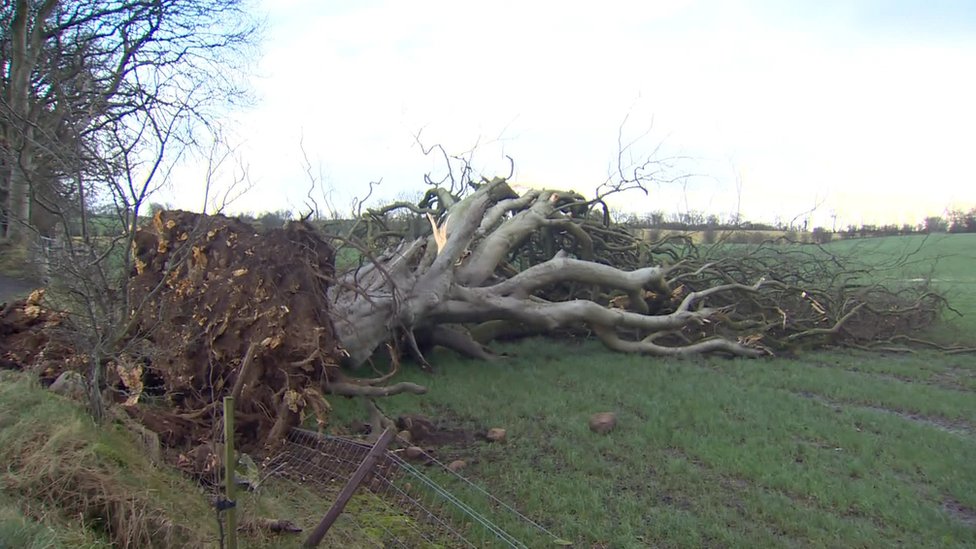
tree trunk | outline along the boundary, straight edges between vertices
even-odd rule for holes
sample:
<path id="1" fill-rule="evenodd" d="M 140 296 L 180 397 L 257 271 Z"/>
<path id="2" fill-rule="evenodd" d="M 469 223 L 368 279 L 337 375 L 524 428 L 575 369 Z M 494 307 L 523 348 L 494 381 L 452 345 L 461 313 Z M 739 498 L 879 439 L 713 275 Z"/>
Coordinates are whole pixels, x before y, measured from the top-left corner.
<path id="1" fill-rule="evenodd" d="M 5 133 L 4 137 L 10 163 L 10 178 L 8 185 L 5 208 L 7 219 L 7 239 L 19 246 L 26 246 L 30 233 L 31 181 L 35 165 L 33 140 L 34 132 L 31 99 L 33 93 L 31 76 L 39 60 L 45 35 L 46 22 L 58 4 L 58 0 L 45 0 L 32 15 L 29 0 L 16 0 L 10 32 L 10 55 L 9 77 L 6 83 L 5 98 L 10 110 L 9 123 L 4 125 Z"/>

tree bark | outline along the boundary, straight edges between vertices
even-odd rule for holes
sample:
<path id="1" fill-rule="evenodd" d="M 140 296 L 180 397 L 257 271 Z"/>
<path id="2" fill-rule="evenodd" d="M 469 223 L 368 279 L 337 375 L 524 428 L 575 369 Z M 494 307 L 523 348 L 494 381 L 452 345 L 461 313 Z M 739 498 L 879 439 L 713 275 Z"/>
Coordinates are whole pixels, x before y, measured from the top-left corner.
<path id="1" fill-rule="evenodd" d="M 32 94 L 31 75 L 39 59 L 44 38 L 45 23 L 58 4 L 58 0 L 47 0 L 41 4 L 31 21 L 30 1 L 26 0 L 16 0 L 10 32 L 10 56 L 9 77 L 5 92 L 5 98 L 9 108 L 10 121 L 4 125 L 5 133 L 4 137 L 10 163 L 9 181 L 5 207 L 8 225 L 6 237 L 16 245 L 25 246 L 30 233 L 31 179 L 34 166 L 34 118 L 31 111 L 31 98 Z"/>
<path id="2" fill-rule="evenodd" d="M 672 312 L 652 315 L 644 301 L 644 294 L 671 296 L 667 267 L 653 266 L 627 270 L 594 261 L 594 241 L 578 222 L 560 211 L 559 191 L 531 191 L 520 197 L 514 193 L 503 178 L 482 183 L 472 194 L 448 207 L 440 224 L 431 221 L 435 235 L 404 242 L 377 260 L 340 277 L 331 294 L 337 336 L 348 356 L 348 365 L 355 367 L 367 362 L 378 347 L 391 339 L 391 334 L 420 330 L 429 335 L 428 341 L 473 357 L 486 358 L 493 356 L 464 329 L 454 329 L 451 325 L 480 324 L 491 321 L 509 321 L 535 332 L 590 328 L 611 348 L 620 351 L 661 355 L 717 352 L 743 356 L 758 356 L 766 352 L 732 339 L 718 337 L 672 348 L 646 338 L 650 335 L 677 333 L 708 324 L 719 310 L 704 304 L 713 294 L 756 291 L 759 285 L 729 284 L 685 295 Z M 547 229 L 573 241 L 577 258 L 561 248 L 552 258 L 519 271 L 507 264 L 535 234 Z M 631 297 L 632 310 L 617 309 L 590 299 L 549 300 L 540 296 L 550 289 L 565 284 L 588 288 L 590 297 L 605 292 L 621 292 Z M 639 340 L 631 341 L 621 338 L 620 331 L 644 333 Z"/>

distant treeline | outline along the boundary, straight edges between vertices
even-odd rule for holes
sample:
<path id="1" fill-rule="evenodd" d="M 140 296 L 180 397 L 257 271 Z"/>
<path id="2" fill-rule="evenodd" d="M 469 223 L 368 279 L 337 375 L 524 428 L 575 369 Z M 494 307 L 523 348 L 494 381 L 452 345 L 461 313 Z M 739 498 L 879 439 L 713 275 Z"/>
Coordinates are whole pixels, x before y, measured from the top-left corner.
<path id="1" fill-rule="evenodd" d="M 950 210 L 946 217 L 936 216 L 927 217 L 921 224 L 851 225 L 839 230 L 817 226 L 810 230 L 806 221 L 800 223 L 779 221 L 772 223 L 741 221 L 736 218 L 722 219 L 717 216 L 698 213 L 673 213 L 653 212 L 642 216 L 637 214 L 617 214 L 614 220 L 631 228 L 643 230 L 651 240 L 660 235 L 679 232 L 700 233 L 702 241 L 709 243 L 719 240 L 744 243 L 764 240 L 774 236 L 783 236 L 795 241 L 824 243 L 836 238 L 854 238 L 939 233 L 976 233 L 976 207 L 968 211 Z"/>
<path id="2" fill-rule="evenodd" d="M 734 242 L 753 242 L 781 236 L 798 241 L 824 243 L 836 238 L 854 238 L 936 233 L 976 233 L 976 207 L 968 211 L 951 210 L 944 216 L 929 216 L 921 224 L 852 225 L 836 230 L 819 226 L 810 229 L 807 222 L 786 222 L 778 221 L 771 223 L 745 221 L 735 217 L 724 219 L 717 216 L 694 212 L 688 213 L 672 213 L 654 212 L 643 215 L 617 212 L 612 216 L 615 222 L 637 230 L 644 230 L 648 237 L 684 232 L 701 234 L 701 240 L 708 243 L 720 240 Z M 272 212 L 250 213 L 239 214 L 238 218 L 262 231 L 281 227 L 288 221 L 297 218 L 290 210 L 278 210 Z M 92 229 L 100 235 L 113 235 L 121 232 L 118 217 L 109 211 L 94 211 L 89 214 L 95 220 Z M 327 232 L 344 233 L 352 226 L 351 220 L 320 220 L 319 222 Z M 165 206 L 153 203 L 149 209 L 149 215 Z"/>

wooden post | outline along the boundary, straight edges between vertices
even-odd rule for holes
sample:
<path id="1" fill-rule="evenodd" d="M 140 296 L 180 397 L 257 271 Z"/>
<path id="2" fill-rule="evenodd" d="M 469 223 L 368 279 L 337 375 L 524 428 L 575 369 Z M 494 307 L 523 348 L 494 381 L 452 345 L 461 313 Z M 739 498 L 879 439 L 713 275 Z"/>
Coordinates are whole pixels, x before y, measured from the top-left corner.
<path id="1" fill-rule="evenodd" d="M 225 470 L 225 496 L 230 506 L 226 510 L 226 549 L 237 549 L 237 529 L 235 491 L 236 487 L 235 470 L 236 463 L 234 447 L 234 439 L 235 429 L 234 420 L 235 402 L 233 397 L 225 397 L 223 402 L 224 406 L 224 439 L 225 454 L 224 458 Z"/>
<path id="2" fill-rule="evenodd" d="M 374 466 L 380 455 L 384 453 L 394 437 L 394 431 L 386 428 L 347 483 L 332 506 L 305 542 L 304 547 L 309 548 L 317 547 L 366 476 Z"/>
<path id="3" fill-rule="evenodd" d="M 251 343 L 248 348 L 244 357 L 232 390 L 231 395 L 235 400 L 240 398 L 242 393 L 244 383 L 249 366 L 252 362 L 255 351 L 258 346 L 256 343 Z"/>

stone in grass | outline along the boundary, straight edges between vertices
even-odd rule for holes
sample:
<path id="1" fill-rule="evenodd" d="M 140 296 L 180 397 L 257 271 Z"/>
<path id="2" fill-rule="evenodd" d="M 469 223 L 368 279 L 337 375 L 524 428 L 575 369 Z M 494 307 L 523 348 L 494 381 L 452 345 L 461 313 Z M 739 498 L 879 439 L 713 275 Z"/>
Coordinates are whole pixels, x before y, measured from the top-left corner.
<path id="1" fill-rule="evenodd" d="M 447 469 L 452 472 L 457 472 L 464 468 L 468 464 L 463 460 L 455 460 L 447 465 Z"/>
<path id="2" fill-rule="evenodd" d="M 506 442 L 506 430 L 502 428 L 492 428 L 487 431 L 486 437 L 489 442 Z"/>
<path id="3" fill-rule="evenodd" d="M 402 445 L 408 445 L 413 441 L 412 434 L 407 430 L 401 430 L 397 435 L 397 441 Z"/>
<path id="4" fill-rule="evenodd" d="M 82 400 L 86 394 L 85 379 L 80 373 L 72 371 L 64 371 L 51 385 L 48 390 L 70 398 Z"/>
<path id="5" fill-rule="evenodd" d="M 589 421 L 589 429 L 594 432 L 600 434 L 606 434 L 612 431 L 616 427 L 617 421 L 616 414 L 612 412 L 600 412 L 592 415 Z"/>
<path id="6" fill-rule="evenodd" d="M 425 453 L 423 449 L 417 446 L 411 446 L 405 449 L 404 454 L 408 459 L 415 460 L 420 459 L 424 457 Z"/>

